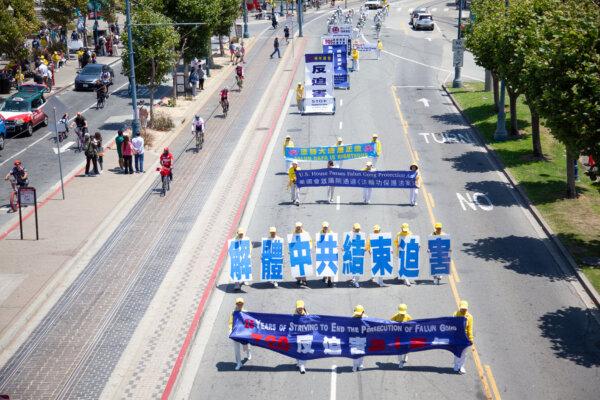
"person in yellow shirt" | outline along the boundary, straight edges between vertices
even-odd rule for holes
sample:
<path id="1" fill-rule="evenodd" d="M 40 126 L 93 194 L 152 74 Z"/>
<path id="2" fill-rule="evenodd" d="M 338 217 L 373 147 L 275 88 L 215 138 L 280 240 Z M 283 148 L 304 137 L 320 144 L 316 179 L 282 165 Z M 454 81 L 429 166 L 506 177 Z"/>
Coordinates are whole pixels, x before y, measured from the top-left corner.
<path id="1" fill-rule="evenodd" d="M 399 322 L 401 323 L 411 321 L 412 317 L 407 313 L 407 305 L 403 303 L 398 305 L 398 312 L 391 317 L 391 321 Z M 399 363 L 399 367 L 401 370 L 408 359 L 408 354 L 400 354 L 398 357 Z"/>
<path id="2" fill-rule="evenodd" d="M 298 111 L 302 113 L 304 111 L 303 106 L 304 91 L 304 87 L 301 82 L 298 82 L 296 89 L 296 99 Z"/>
<path id="3" fill-rule="evenodd" d="M 407 223 L 403 223 L 401 227 L 401 231 L 397 233 L 397 234 L 394 240 L 394 249 L 395 247 L 397 258 L 399 255 L 399 249 L 400 239 L 407 236 L 412 235 L 412 233 L 409 228 L 409 224 Z M 411 283 L 409 279 L 400 279 L 400 281 L 405 283 L 407 286 L 411 286 Z"/>
<path id="4" fill-rule="evenodd" d="M 296 307 L 294 313 L 294 315 L 306 316 L 308 313 L 305 307 L 305 304 L 303 300 L 297 300 L 295 306 Z M 303 360 L 297 359 L 297 365 L 299 369 L 301 374 L 304 374 L 306 371 L 305 366 L 306 368 L 306 360 Z"/>
<path id="5" fill-rule="evenodd" d="M 281 240 L 283 243 L 283 239 L 277 235 L 277 231 L 276 227 L 272 226 L 269 229 L 269 239 L 273 239 L 271 240 L 277 239 Z M 278 286 L 278 282 L 276 281 L 271 281 L 271 282 L 276 289 Z"/>
<path id="6" fill-rule="evenodd" d="M 371 253 L 371 248 L 370 241 L 369 237 L 367 237 L 366 242 L 365 251 L 369 253 Z M 373 234 L 377 234 L 381 232 L 381 227 L 377 224 L 373 226 Z M 380 287 L 384 286 L 382 277 L 378 277 L 377 279 L 377 283 Z"/>
<path id="7" fill-rule="evenodd" d="M 442 231 L 442 223 L 438 222 L 436 222 L 434 226 L 434 230 L 432 233 L 432 235 L 436 236 L 437 235 L 445 235 L 445 232 Z M 436 281 L 438 285 L 440 281 L 442 276 L 436 275 L 433 276 L 434 281 Z M 429 250 L 426 251 L 430 252 Z"/>
<path id="8" fill-rule="evenodd" d="M 15 79 L 17 87 L 17 90 L 20 90 L 21 86 L 23 83 L 25 79 L 25 77 L 20 66 L 18 68 L 15 74 Z"/>
<path id="9" fill-rule="evenodd" d="M 291 200 L 294 205 L 299 206 L 299 189 L 296 182 L 297 182 L 296 171 L 300 170 L 297 161 L 292 161 L 292 165 L 288 171 L 288 176 L 289 180 L 288 185 L 291 191 Z"/>
<path id="10" fill-rule="evenodd" d="M 58 69 L 59 67 L 59 63 L 61 59 L 61 57 L 58 53 L 57 51 L 54 51 L 52 55 L 52 60 L 54 64 L 55 69 Z"/>
<path id="11" fill-rule="evenodd" d="M 82 61 L 84 52 L 83 48 L 80 48 L 76 53 L 79 66 L 79 68 L 82 68 Z"/>
<path id="12" fill-rule="evenodd" d="M 381 39 L 377 39 L 377 58 L 379 61 L 381 54 L 381 53 L 383 50 L 383 45 Z"/>
<path id="13" fill-rule="evenodd" d="M 371 187 L 367 187 L 363 188 L 363 200 L 364 204 L 369 204 L 371 203 L 372 189 Z M 364 171 L 375 171 L 375 169 L 372 162 L 370 161 L 365 164 L 365 167 L 361 170 Z"/>
<path id="14" fill-rule="evenodd" d="M 417 204 L 417 197 L 419 189 L 421 185 L 421 180 L 420 175 L 418 171 L 418 167 L 415 163 L 410 166 L 410 170 L 416 172 L 415 184 L 416 188 L 411 188 L 410 191 L 410 202 L 411 206 L 416 206 Z"/>
<path id="15" fill-rule="evenodd" d="M 363 318 L 367 317 L 364 307 L 361 305 L 356 305 L 353 312 L 352 317 L 355 318 Z M 364 361 L 364 357 L 360 357 L 360 358 L 353 359 L 353 365 L 352 369 L 354 373 L 358 370 L 363 370 L 364 366 L 363 361 Z"/>
<path id="16" fill-rule="evenodd" d="M 473 317 L 468 311 L 469 305 L 467 301 L 463 300 L 459 304 L 459 309 L 452 315 L 455 317 L 462 317 L 466 318 L 466 324 L 465 329 L 466 335 L 472 346 L 474 341 L 473 326 Z M 467 352 L 470 346 L 463 350 L 460 357 L 454 357 L 454 364 L 453 369 L 460 374 L 465 374 L 466 372 L 464 366 L 466 359 Z"/>
<path id="17" fill-rule="evenodd" d="M 371 158 L 371 161 L 374 166 L 376 165 L 379 157 L 381 156 L 382 152 L 382 146 L 380 141 L 378 138 L 378 134 L 373 134 L 372 137 L 371 143 L 375 146 L 376 156 Z"/>
<path id="18" fill-rule="evenodd" d="M 234 350 L 236 362 L 235 370 L 240 370 L 242 366 L 241 348 L 243 348 L 246 354 L 245 360 L 251 360 L 251 354 L 248 343 L 243 345 L 237 341 L 233 341 L 234 345 Z M 233 316 L 234 312 L 239 311 L 237 312 L 245 311 L 244 306 L 244 299 L 240 297 L 235 300 L 235 307 L 229 317 L 229 321 L 228 325 L 229 329 L 229 336 L 232 332 L 233 328 Z"/>
<path id="19" fill-rule="evenodd" d="M 353 234 L 350 239 L 353 239 L 356 235 L 356 234 L 360 233 L 361 229 L 361 225 L 358 223 L 354 223 L 353 226 L 352 230 Z M 352 285 L 354 285 L 354 287 L 359 288 L 360 286 L 359 282 L 360 276 L 356 275 L 357 276 L 352 276 L 351 281 Z M 366 244 L 368 247 L 368 236 L 366 239 L 367 244 Z"/>
<path id="20" fill-rule="evenodd" d="M 327 221 L 323 221 L 322 223 L 322 227 L 321 231 L 317 235 L 316 240 L 320 239 L 319 238 L 320 233 L 321 234 L 334 233 L 330 230 L 330 226 Z M 323 282 L 325 282 L 326 283 L 328 287 L 333 287 L 332 277 L 323 277 Z M 315 244 L 315 253 L 316 251 L 316 242 Z M 337 275 L 336 278 L 337 280 Z"/>
<path id="21" fill-rule="evenodd" d="M 297 222 L 296 221 L 295 228 L 292 234 L 299 234 L 304 233 L 303 226 L 302 222 Z M 296 282 L 298 286 L 303 286 L 301 285 L 307 286 L 307 281 L 306 276 L 302 276 L 304 277 L 298 277 L 296 278 Z M 312 240 L 309 235 L 309 245 L 312 249 L 313 244 Z"/>
<path id="22" fill-rule="evenodd" d="M 286 169 L 288 172 L 291 167 L 292 159 L 288 158 L 285 157 L 285 151 L 287 147 L 294 147 L 294 143 L 290 135 L 286 135 L 283 145 L 283 154 L 286 161 Z"/>
<path id="23" fill-rule="evenodd" d="M 352 71 L 359 71 L 359 53 L 357 48 L 355 47 L 353 47 L 351 54 L 353 64 L 352 65 Z"/>

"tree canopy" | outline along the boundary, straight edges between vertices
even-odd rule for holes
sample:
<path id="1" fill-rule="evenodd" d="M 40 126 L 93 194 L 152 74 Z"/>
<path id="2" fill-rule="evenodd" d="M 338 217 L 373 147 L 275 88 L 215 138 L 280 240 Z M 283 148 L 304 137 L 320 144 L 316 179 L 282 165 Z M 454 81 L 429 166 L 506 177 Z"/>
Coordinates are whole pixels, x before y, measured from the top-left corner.
<path id="1" fill-rule="evenodd" d="M 27 51 L 25 47 L 25 42 L 28 36 L 37 30 L 39 23 L 35 17 L 34 4 L 34 0 L 0 0 L 0 53 L 5 53 L 9 59 L 17 60 L 21 60 L 27 57 Z M 8 10 L 10 5 L 12 11 Z"/>

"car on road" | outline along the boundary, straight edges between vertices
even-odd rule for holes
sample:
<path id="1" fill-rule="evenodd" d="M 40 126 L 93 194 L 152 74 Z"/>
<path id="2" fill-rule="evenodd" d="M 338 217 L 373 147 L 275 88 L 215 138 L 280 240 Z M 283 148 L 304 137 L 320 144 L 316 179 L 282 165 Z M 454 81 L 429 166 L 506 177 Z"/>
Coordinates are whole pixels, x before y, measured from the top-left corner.
<path id="1" fill-rule="evenodd" d="M 0 150 L 3 150 L 4 146 L 4 142 L 6 137 L 6 128 L 4 120 L 0 115 Z"/>
<path id="2" fill-rule="evenodd" d="M 434 27 L 433 17 L 431 14 L 427 13 L 422 13 L 417 15 L 417 17 L 413 19 L 413 23 L 412 25 L 414 30 L 434 30 L 435 25 Z"/>
<path id="3" fill-rule="evenodd" d="M 32 84 L 24 84 L 17 93 L 9 97 L 0 107 L 0 117 L 4 120 L 6 131 L 6 136 L 13 135 L 17 135 L 23 133 L 27 136 L 31 136 L 35 128 L 40 125 L 47 126 L 48 122 L 48 118 L 43 109 L 46 102 L 43 95 L 48 91 L 46 85 Z"/>
<path id="4" fill-rule="evenodd" d="M 425 13 L 429 13 L 428 8 L 426 7 L 418 7 L 409 13 L 409 25 L 411 25 L 413 24 L 413 20 L 419 15 L 417 14 Z"/>
<path id="5" fill-rule="evenodd" d="M 114 77 L 114 72 L 112 68 L 108 65 L 104 64 L 87 64 L 86 66 L 77 72 L 74 83 L 76 91 L 81 90 L 94 90 L 94 86 L 96 82 L 100 80 L 103 71 L 108 70 L 110 74 L 110 81 L 109 85 L 111 84 Z"/>
<path id="6" fill-rule="evenodd" d="M 369 0 L 365 2 L 364 6 L 368 9 L 379 9 L 383 8 L 383 5 L 381 0 Z"/>

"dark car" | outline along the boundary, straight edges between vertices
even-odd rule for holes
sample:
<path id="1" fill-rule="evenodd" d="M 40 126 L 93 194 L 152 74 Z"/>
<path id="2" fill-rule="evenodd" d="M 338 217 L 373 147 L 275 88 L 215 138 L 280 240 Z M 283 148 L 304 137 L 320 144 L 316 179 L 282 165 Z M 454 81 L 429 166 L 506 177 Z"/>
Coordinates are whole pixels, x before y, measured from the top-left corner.
<path id="1" fill-rule="evenodd" d="M 4 120 L 0 115 L 0 150 L 3 150 L 4 146 L 4 142 L 6 137 L 6 129 Z"/>
<path id="2" fill-rule="evenodd" d="M 0 107 L 0 117 L 4 119 L 6 130 L 6 135 L 16 135 L 24 132 L 27 136 L 31 136 L 35 127 L 40 125 L 47 126 L 48 122 L 48 118 L 43 109 L 45 102 L 43 94 L 47 92 L 47 88 L 43 85 L 22 85 L 21 89 L 15 94 L 8 98 Z"/>
<path id="3" fill-rule="evenodd" d="M 95 86 L 95 83 L 101 79 L 102 72 L 106 70 L 110 73 L 109 85 L 111 85 L 114 77 L 114 73 L 113 69 L 109 66 L 104 64 L 87 64 L 84 68 L 79 71 L 78 72 L 75 78 L 75 90 L 93 90 Z"/>

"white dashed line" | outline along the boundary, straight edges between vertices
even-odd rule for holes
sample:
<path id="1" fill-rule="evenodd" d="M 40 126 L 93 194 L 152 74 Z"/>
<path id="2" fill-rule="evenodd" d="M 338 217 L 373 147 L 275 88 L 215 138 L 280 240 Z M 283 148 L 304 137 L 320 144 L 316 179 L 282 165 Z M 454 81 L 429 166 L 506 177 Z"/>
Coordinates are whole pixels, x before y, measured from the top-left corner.
<path id="1" fill-rule="evenodd" d="M 343 126 L 343 122 L 341 120 L 339 123 L 339 129 L 341 130 Z"/>

